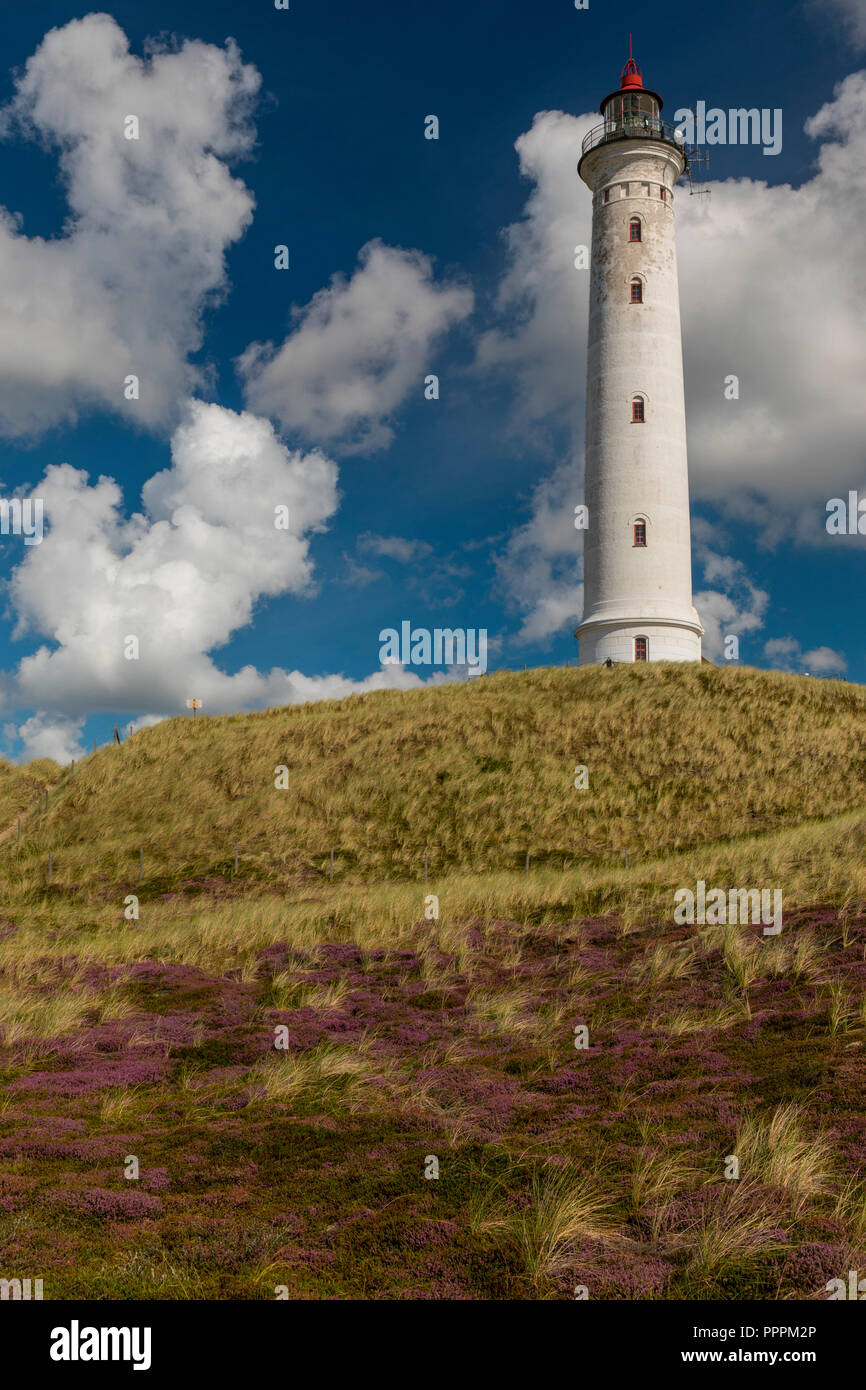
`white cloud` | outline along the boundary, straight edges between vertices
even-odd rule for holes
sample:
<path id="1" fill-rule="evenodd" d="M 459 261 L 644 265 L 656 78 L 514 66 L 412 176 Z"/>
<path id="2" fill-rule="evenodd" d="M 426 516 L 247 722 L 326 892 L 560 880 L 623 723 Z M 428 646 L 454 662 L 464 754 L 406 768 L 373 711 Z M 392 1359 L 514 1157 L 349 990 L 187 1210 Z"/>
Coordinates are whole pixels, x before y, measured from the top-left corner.
<path id="1" fill-rule="evenodd" d="M 90 485 L 85 473 L 65 465 L 50 467 L 38 489 L 44 501 L 48 530 L 40 546 L 33 546 L 13 572 L 8 593 L 18 620 L 16 635 L 32 631 L 50 640 L 22 662 L 7 688 L 7 704 L 75 716 L 100 709 L 175 713 L 194 694 L 212 711 L 291 701 L 305 680 L 276 667 L 265 675 L 248 666 L 232 675 L 219 670 L 208 655 L 250 621 L 257 600 L 289 592 L 300 596 L 313 591 L 309 539 L 337 509 L 337 466 L 320 452 L 290 453 L 267 420 L 194 401 L 172 441 L 172 466 L 151 478 L 141 491 L 145 510 L 126 518 L 118 485 L 107 476 Z M 275 508 L 288 507 L 288 530 L 275 526 Z M 127 659 L 128 637 L 138 639 L 139 659 Z"/>
<path id="2" fill-rule="evenodd" d="M 361 588 L 385 578 L 384 571 L 360 564 L 351 556 L 344 552 L 343 557 L 346 568 L 344 582 L 348 585 Z"/>
<path id="3" fill-rule="evenodd" d="M 508 601 L 523 617 L 515 640 L 519 643 L 545 644 L 553 636 L 574 628 L 583 611 L 583 586 L 579 578 L 582 571 L 582 552 L 579 546 L 580 533 L 574 529 L 574 508 L 582 499 L 582 468 L 574 462 L 562 465 L 538 484 L 531 499 L 529 520 L 515 530 L 495 560 L 498 578 Z"/>
<path id="4" fill-rule="evenodd" d="M 6 731 L 8 736 L 13 736 L 21 742 L 21 749 L 16 761 L 27 762 L 37 758 L 49 758 L 61 764 L 65 764 L 85 756 L 86 751 L 81 742 L 83 720 L 65 719 L 39 713 L 27 719 L 17 729 L 13 727 Z"/>
<path id="5" fill-rule="evenodd" d="M 393 536 L 389 537 L 379 536 L 366 531 L 358 539 L 358 551 L 392 559 L 403 564 L 408 564 L 415 560 L 426 558 L 432 553 L 432 546 L 427 542 Z"/>
<path id="6" fill-rule="evenodd" d="M 337 506 L 337 467 L 319 451 L 292 452 L 278 439 L 269 420 L 200 402 L 190 402 L 186 418 L 172 438 L 172 466 L 150 479 L 141 492 L 145 510 L 125 517 L 119 486 L 106 476 L 91 485 L 85 473 L 65 465 L 49 468 L 38 490 L 45 503 L 47 533 L 13 571 L 9 592 L 20 635 L 34 631 L 49 640 L 5 679 L 5 707 L 35 709 L 35 714 L 11 733 L 23 742 L 23 756 L 50 756 L 64 762 L 83 753 L 79 741 L 85 715 L 101 711 L 130 711 L 135 730 L 185 710 L 188 697 L 201 698 L 205 714 L 339 698 L 386 688 L 411 689 L 424 683 L 417 673 L 394 665 L 382 666 L 360 681 L 333 674 L 309 676 L 278 664 L 262 672 L 249 664 L 231 675 L 219 668 L 209 654 L 250 621 L 257 600 L 286 593 L 304 596 L 314 592 L 308 538 L 323 528 Z M 288 506 L 289 530 L 275 528 L 275 508 Z M 139 659 L 126 659 L 130 636 L 139 639 Z M 378 628 L 371 630 L 371 658 L 378 661 Z"/>
<path id="7" fill-rule="evenodd" d="M 689 198 L 687 184 L 676 192 L 677 231 L 692 496 L 713 501 L 742 523 L 759 528 L 770 543 L 793 528 L 801 541 L 826 545 L 825 500 L 864 482 L 863 440 L 866 435 L 866 325 L 862 311 L 866 282 L 861 233 L 866 217 L 866 73 L 853 73 L 836 89 L 834 97 L 806 125 L 807 134 L 820 143 L 815 172 L 798 188 L 743 178 L 712 183 L 710 198 Z M 588 272 L 572 269 L 574 245 L 590 243 L 591 197 L 575 172 L 582 136 L 598 117 L 544 111 L 517 143 L 521 171 L 535 182 L 522 220 L 505 230 L 508 258 L 496 305 L 503 322 L 481 338 L 476 365 L 508 372 L 523 425 L 555 417 L 581 434 L 585 391 Z M 725 376 L 739 376 L 739 401 L 724 399 Z"/>
<path id="8" fill-rule="evenodd" d="M 815 18 L 827 19 L 835 28 L 837 24 L 841 25 L 842 36 L 856 48 L 866 48 L 866 8 L 862 0 L 810 0 L 809 7 Z"/>
<path id="9" fill-rule="evenodd" d="M 847 662 L 844 655 L 827 646 L 821 646 L 804 652 L 799 642 L 791 637 L 767 640 L 764 647 L 764 655 L 779 669 L 790 671 L 799 669 L 808 673 L 827 674 L 840 674 L 847 669 Z"/>
<path id="10" fill-rule="evenodd" d="M 4 329 L 0 344 L 0 429 L 11 435 L 36 434 L 92 408 L 109 409 L 149 427 L 174 421 L 177 404 L 207 377 L 187 359 L 202 343 L 202 312 L 226 290 L 225 249 L 240 237 L 251 220 L 253 199 L 248 189 L 228 172 L 227 161 L 249 153 L 254 139 L 249 117 L 260 79 L 254 67 L 243 64 L 232 40 L 222 49 L 194 40 L 172 49 L 151 43 L 145 60 L 131 54 L 123 31 L 109 14 L 92 14 L 49 32 L 17 78 L 15 96 L 2 114 L 2 134 L 22 133 L 57 153 L 70 213 L 62 233 L 54 238 L 28 237 L 18 216 L 0 209 L 0 290 Z M 127 373 L 140 377 L 140 401 L 125 402 L 122 384 Z M 140 139 L 124 139 L 124 118 L 138 116 Z"/>
<path id="11" fill-rule="evenodd" d="M 2 680 L 5 708 L 36 710 L 23 724 L 7 726 L 25 755 L 76 756 L 85 716 L 100 710 L 133 714 L 136 729 L 182 709 L 194 693 L 211 713 L 422 684 L 417 674 L 388 666 L 357 682 L 336 674 L 308 676 L 276 663 L 269 669 L 221 670 L 211 655 L 251 621 L 257 602 L 282 594 L 313 594 L 309 541 L 337 509 L 337 468 L 317 447 L 294 453 L 279 440 L 269 420 L 188 399 L 209 373 L 187 361 L 202 344 L 202 315 L 227 289 L 225 252 L 252 220 L 253 196 L 228 170 L 228 161 L 252 151 L 251 111 L 260 80 L 230 39 L 223 50 L 203 43 L 150 44 L 144 61 L 130 54 L 124 33 L 109 15 L 92 15 L 48 34 L 16 82 L 16 97 L 0 115 L 0 134 L 23 134 L 57 153 L 70 213 L 62 234 L 50 241 L 25 236 L 20 219 L 0 209 L 0 286 L 6 332 L 0 348 L 0 431 L 37 434 L 90 408 L 114 409 L 147 426 L 172 425 L 172 464 L 143 485 L 141 511 L 128 515 L 117 482 L 63 465 L 50 467 L 36 490 L 45 504 L 46 538 L 26 552 L 7 589 L 18 636 L 35 635 L 42 643 Z M 428 258 L 373 242 L 363 249 L 352 280 L 337 277 L 295 316 L 295 329 L 279 350 L 253 345 L 243 357 L 247 390 L 302 435 L 352 446 L 382 447 L 391 438 L 390 416 L 414 385 L 420 390 L 439 336 L 471 311 L 472 292 L 456 284 L 435 283 Z M 427 543 L 372 537 L 369 551 L 407 562 L 431 553 Z M 123 403 L 123 378 L 130 372 L 141 378 L 141 402 Z M 126 117 L 138 119 L 140 140 L 123 139 Z M 288 507 L 288 528 L 274 526 L 277 507 Z M 377 633 L 371 633 L 371 658 L 378 659 Z"/>
<path id="12" fill-rule="evenodd" d="M 769 594 L 753 583 L 742 561 L 718 552 L 712 546 L 726 538 L 701 517 L 693 517 L 692 522 L 693 553 L 696 563 L 702 567 L 704 583 L 720 587 L 703 589 L 694 594 L 694 602 L 703 626 L 702 652 L 710 661 L 725 659 L 725 637 L 735 635 L 738 639 L 763 627 L 769 602 Z"/>
<path id="13" fill-rule="evenodd" d="M 518 423 L 561 418 L 574 427 L 581 423 L 585 385 L 585 343 L 588 319 L 589 271 L 574 268 L 575 246 L 591 244 L 591 208 L 589 194 L 575 172 L 582 138 L 599 117 L 586 115 L 575 118 L 558 111 L 537 113 L 531 129 L 515 141 L 521 175 L 534 181 L 523 219 L 504 230 L 508 261 L 496 298 L 496 309 L 503 323 L 481 335 L 477 355 L 477 367 L 505 373 L 514 393 Z"/>
<path id="14" fill-rule="evenodd" d="M 455 284 L 434 282 L 431 260 L 419 252 L 390 247 L 375 239 L 360 250 L 359 266 L 349 280 L 339 274 L 302 309 L 293 310 L 293 329 L 281 345 L 252 343 L 237 361 L 249 408 L 277 419 L 289 434 L 327 444 L 346 453 L 384 448 L 394 436 L 389 418 L 412 390 L 423 400 L 424 377 L 431 372 L 434 349 L 444 332 L 470 314 L 473 300 L 471 290 Z"/>
<path id="15" fill-rule="evenodd" d="M 855 73 L 839 85 L 834 96 L 806 126 L 807 134 L 821 143 L 815 173 L 798 188 L 744 179 L 715 184 L 710 199 L 678 198 L 678 226 L 692 486 L 694 495 L 711 498 L 744 522 L 760 525 L 772 543 L 794 516 L 800 540 L 826 544 L 824 501 L 864 479 L 862 442 L 866 431 L 866 395 L 861 388 L 866 366 L 866 330 L 860 306 L 866 287 L 860 232 L 866 209 L 866 74 Z M 740 400 L 724 400 L 724 377 L 732 373 L 739 377 Z"/>
<path id="16" fill-rule="evenodd" d="M 743 635 L 763 626 L 768 596 L 764 591 L 755 590 L 753 600 L 737 601 L 736 596 L 717 590 L 702 590 L 694 594 L 694 603 L 705 631 L 702 640 L 702 654 L 712 661 L 720 661 L 726 657 L 725 638 L 731 634 L 741 640 Z"/>

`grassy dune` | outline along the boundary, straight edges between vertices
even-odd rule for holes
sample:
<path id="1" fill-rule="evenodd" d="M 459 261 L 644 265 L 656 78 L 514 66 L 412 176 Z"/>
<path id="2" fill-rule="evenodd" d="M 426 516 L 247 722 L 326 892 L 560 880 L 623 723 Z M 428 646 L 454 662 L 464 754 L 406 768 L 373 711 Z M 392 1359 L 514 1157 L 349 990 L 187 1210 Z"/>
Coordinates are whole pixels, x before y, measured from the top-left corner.
<path id="1" fill-rule="evenodd" d="M 59 767 L 49 759 L 38 759 L 28 765 L 20 766 L 0 760 L 0 835 L 20 816 L 24 816 L 32 809 L 46 789 L 54 785 L 62 775 Z"/>
<path id="2" fill-rule="evenodd" d="M 0 798 L 54 787 L 26 819 L 24 841 L 0 846 L 0 1276 L 43 1276 L 48 1297 L 290 1297 L 573 1298 L 580 1287 L 592 1298 L 824 1298 L 826 1281 L 866 1265 L 866 1166 L 861 1081 L 866 1029 L 866 699 L 859 687 L 760 672 L 652 666 L 605 671 L 548 670 L 241 717 L 168 721 L 67 769 L 0 769 Z M 760 926 L 675 924 L 674 892 L 703 878 L 709 885 L 782 888 L 785 910 L 781 936 L 763 936 Z M 575 765 L 589 768 L 589 790 L 574 789 Z M 273 787 L 277 766 L 289 767 L 289 790 Z M 124 1176 L 129 1155 L 138 1157 L 139 1177 Z"/>
<path id="3" fill-rule="evenodd" d="M 838 815 L 862 805 L 866 763 L 866 693 L 858 686 L 756 671 L 658 665 L 576 670 L 547 669 L 410 692 L 389 692 L 250 715 L 167 721 L 85 759 L 51 796 L 48 815 L 34 827 L 35 844 L 59 852 L 87 847 L 94 870 L 117 871 L 144 845 L 155 872 L 220 870 L 239 843 L 248 866 L 259 865 L 267 878 L 282 868 L 319 867 L 334 847 L 340 866 L 373 877 L 416 877 L 426 850 L 433 870 L 485 872 L 523 866 L 527 851 L 535 863 L 570 864 L 628 853 L 655 856 Z M 576 765 L 588 768 L 589 792 L 574 790 Z M 288 768 L 288 790 L 274 788 L 276 767 Z"/>

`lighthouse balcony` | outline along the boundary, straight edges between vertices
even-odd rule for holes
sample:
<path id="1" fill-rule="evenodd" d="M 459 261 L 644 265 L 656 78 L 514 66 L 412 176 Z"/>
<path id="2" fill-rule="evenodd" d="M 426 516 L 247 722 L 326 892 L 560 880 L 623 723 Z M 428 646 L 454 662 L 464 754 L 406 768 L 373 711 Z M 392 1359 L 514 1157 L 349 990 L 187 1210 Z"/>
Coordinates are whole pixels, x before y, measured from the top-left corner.
<path id="1" fill-rule="evenodd" d="M 688 150 L 681 129 L 650 114 L 637 112 L 633 115 L 626 115 L 620 118 L 606 121 L 592 128 L 583 139 L 581 157 L 598 146 L 617 140 L 647 138 L 673 145 L 687 158 Z"/>

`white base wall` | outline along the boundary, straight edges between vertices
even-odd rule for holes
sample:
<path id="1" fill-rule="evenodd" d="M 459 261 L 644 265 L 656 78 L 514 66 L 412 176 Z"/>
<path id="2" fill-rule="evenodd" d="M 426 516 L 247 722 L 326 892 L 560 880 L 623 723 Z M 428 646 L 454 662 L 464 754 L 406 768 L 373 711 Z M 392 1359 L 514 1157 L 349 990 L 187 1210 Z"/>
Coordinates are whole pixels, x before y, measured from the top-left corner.
<path id="1" fill-rule="evenodd" d="M 595 664 L 610 658 L 617 663 L 634 663 L 635 638 L 641 636 L 647 638 L 647 658 L 648 662 L 663 661 L 701 661 L 701 638 L 698 633 L 685 627 L 644 622 L 607 628 L 590 628 L 584 634 L 578 628 L 579 666 Z"/>

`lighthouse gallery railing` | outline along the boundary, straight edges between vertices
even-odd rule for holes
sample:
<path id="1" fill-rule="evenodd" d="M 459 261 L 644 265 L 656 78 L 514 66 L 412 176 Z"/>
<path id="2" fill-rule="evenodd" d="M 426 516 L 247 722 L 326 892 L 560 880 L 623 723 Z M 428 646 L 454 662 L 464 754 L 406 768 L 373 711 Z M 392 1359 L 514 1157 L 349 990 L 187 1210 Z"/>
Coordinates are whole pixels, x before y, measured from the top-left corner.
<path id="1" fill-rule="evenodd" d="M 633 117 L 627 117 L 617 121 L 604 122 L 592 128 L 584 138 L 582 144 L 582 155 L 598 145 L 620 139 L 651 138 L 673 144 L 687 155 L 688 150 L 680 128 L 647 115 L 637 114 Z"/>

